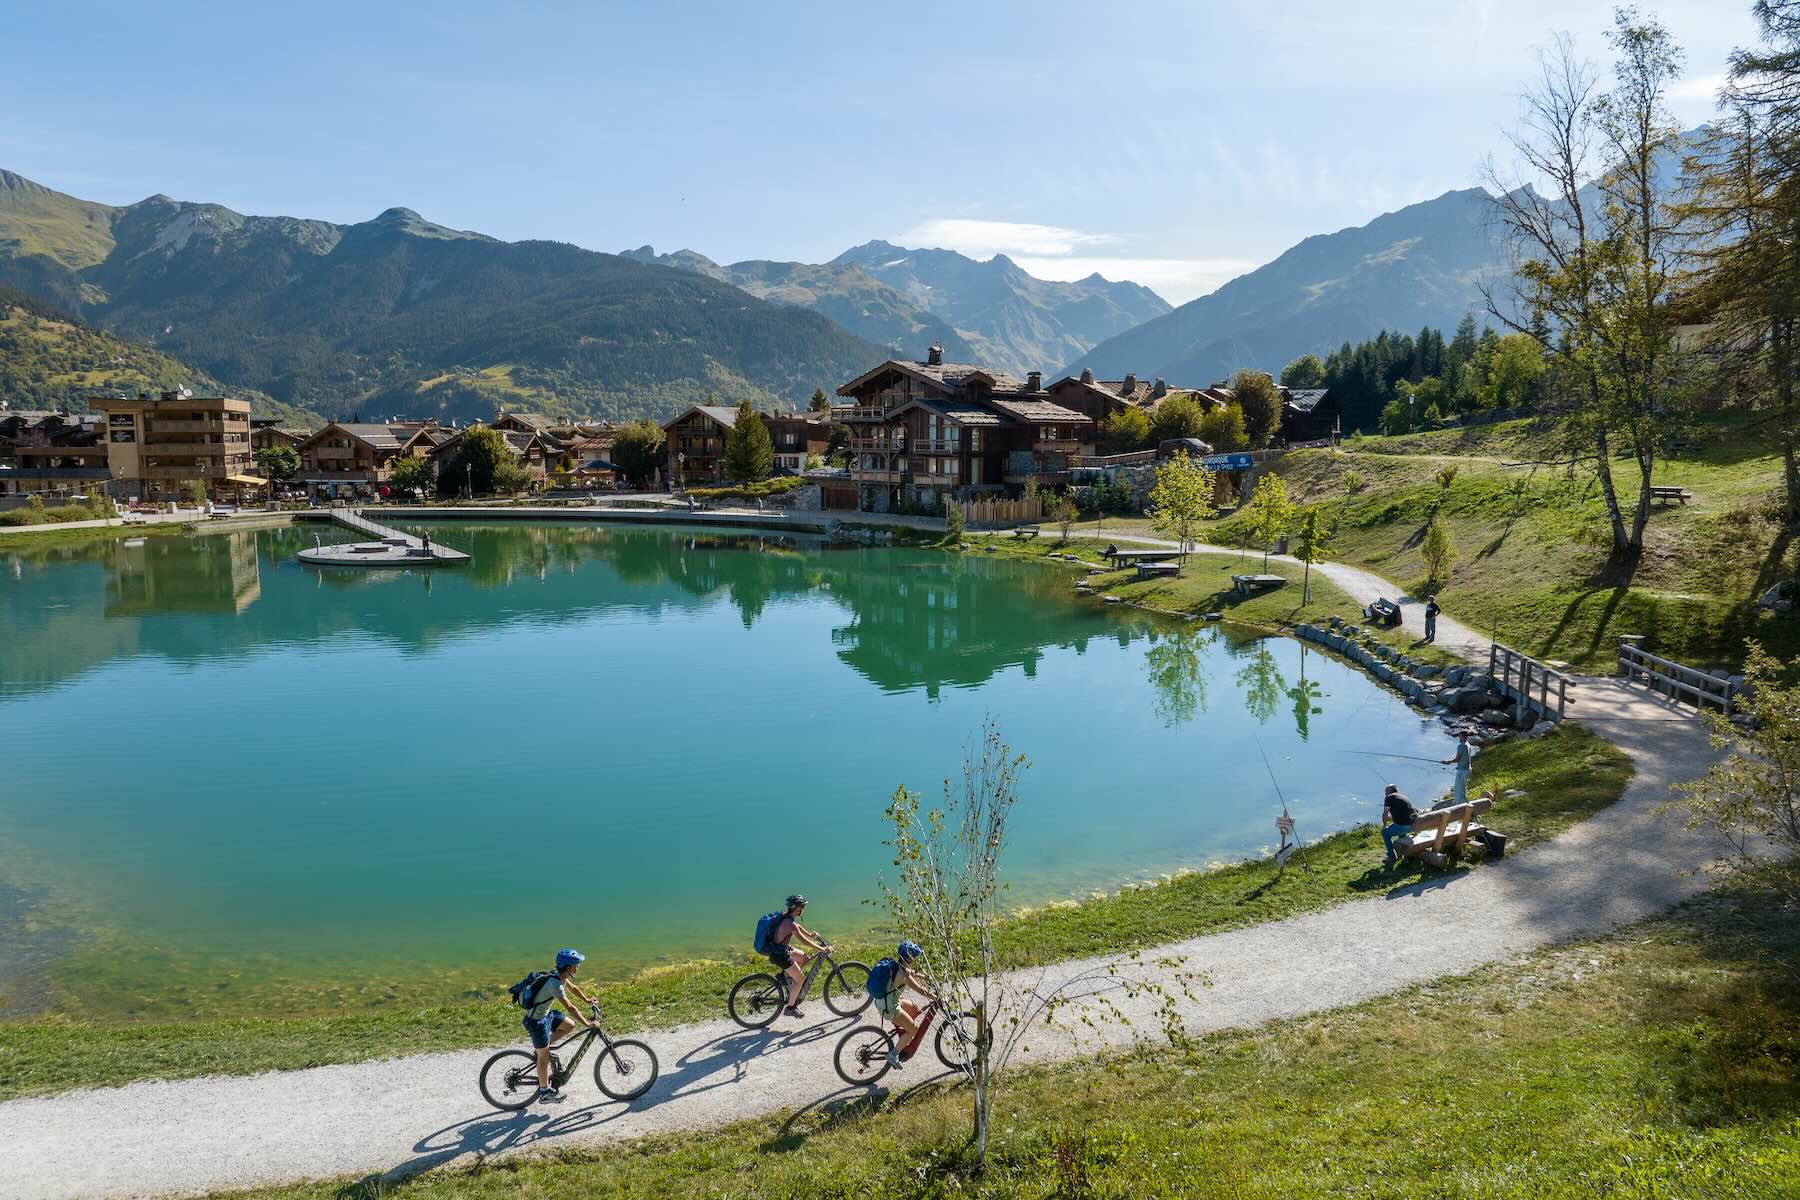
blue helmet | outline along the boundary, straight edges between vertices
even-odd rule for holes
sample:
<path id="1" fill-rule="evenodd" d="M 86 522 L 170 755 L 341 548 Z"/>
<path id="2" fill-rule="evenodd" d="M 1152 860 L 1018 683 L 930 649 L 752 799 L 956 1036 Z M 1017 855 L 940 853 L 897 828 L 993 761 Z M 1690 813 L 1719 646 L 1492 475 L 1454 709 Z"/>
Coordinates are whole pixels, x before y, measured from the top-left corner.
<path id="1" fill-rule="evenodd" d="M 898 945 L 897 953 L 899 958 L 902 962 L 908 962 L 923 955 L 923 948 L 913 941 L 904 941 Z"/>
<path id="2" fill-rule="evenodd" d="M 555 960 L 555 965 L 558 970 L 582 963 L 586 959 L 583 954 L 573 948 L 565 948 L 558 951 Z"/>

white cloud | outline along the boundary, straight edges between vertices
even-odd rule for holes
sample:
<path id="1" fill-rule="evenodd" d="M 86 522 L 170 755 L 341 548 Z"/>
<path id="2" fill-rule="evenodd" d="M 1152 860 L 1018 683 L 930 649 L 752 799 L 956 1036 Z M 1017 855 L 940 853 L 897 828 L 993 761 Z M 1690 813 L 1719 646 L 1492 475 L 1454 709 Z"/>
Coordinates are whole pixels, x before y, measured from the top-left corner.
<path id="1" fill-rule="evenodd" d="M 939 218 L 920 222 L 898 238 L 901 244 L 917 247 L 950 249 L 977 258 L 988 258 L 998 253 L 1043 256 L 1063 256 L 1073 254 L 1077 247 L 1111 244 L 1118 240 L 1112 236 L 1041 224 L 962 218 Z"/>
<path id="2" fill-rule="evenodd" d="M 1667 89 L 1666 101 L 1677 116 L 1685 122 L 1706 119 L 1716 112 L 1718 94 L 1727 82 L 1727 76 L 1721 73 L 1679 80 Z"/>
<path id="3" fill-rule="evenodd" d="M 1210 292 L 1232 279 L 1260 265 L 1252 259 L 1188 259 L 1073 256 L 1061 257 L 1019 256 L 1014 261 L 1025 271 L 1040 278 L 1052 280 L 1077 280 L 1097 272 L 1111 281 L 1129 280 L 1149 287 L 1171 303 L 1178 305 Z"/>

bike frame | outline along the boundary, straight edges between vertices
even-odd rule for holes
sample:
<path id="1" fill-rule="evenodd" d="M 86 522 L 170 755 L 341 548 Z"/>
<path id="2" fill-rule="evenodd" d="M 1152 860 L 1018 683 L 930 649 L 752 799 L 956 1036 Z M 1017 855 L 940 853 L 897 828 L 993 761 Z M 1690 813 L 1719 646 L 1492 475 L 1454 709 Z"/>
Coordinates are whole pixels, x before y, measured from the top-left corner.
<path id="1" fill-rule="evenodd" d="M 825 969 L 828 963 L 834 963 L 833 955 L 826 951 L 816 951 L 811 954 L 808 966 L 804 976 L 799 996 L 803 1000 L 809 995 L 815 979 L 820 972 Z M 777 978 L 785 981 L 786 972 L 784 970 L 775 972 Z"/>
<path id="2" fill-rule="evenodd" d="M 571 1078 L 597 1039 L 610 1049 L 613 1042 L 599 1026 L 600 1013 L 597 1005 L 590 1005 L 590 1015 L 595 1023 L 593 1027 L 588 1027 L 579 1035 L 572 1034 L 561 1042 L 553 1044 L 549 1049 L 553 1057 L 551 1086 L 560 1088 Z M 565 1068 L 558 1070 L 553 1060 L 559 1048 L 566 1046 L 577 1038 L 581 1038 L 581 1045 Z"/>

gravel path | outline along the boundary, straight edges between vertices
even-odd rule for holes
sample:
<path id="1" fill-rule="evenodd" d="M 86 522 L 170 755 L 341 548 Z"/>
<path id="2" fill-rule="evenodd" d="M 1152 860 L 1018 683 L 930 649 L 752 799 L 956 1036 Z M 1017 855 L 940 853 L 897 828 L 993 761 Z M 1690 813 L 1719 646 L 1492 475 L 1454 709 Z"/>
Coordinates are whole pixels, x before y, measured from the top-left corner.
<path id="1" fill-rule="evenodd" d="M 0 1103 L 0 1196 L 18 1199 L 203 1193 L 309 1179 L 372 1175 L 400 1178 L 446 1164 L 716 1126 L 748 1118 L 842 1104 L 859 1096 L 836 1077 L 831 1057 L 840 1033 L 852 1025 L 813 1001 L 805 1018 L 752 1034 L 722 1019 L 645 1034 L 663 1065 L 656 1088 L 631 1106 L 607 1101 L 583 1073 L 562 1106 L 506 1115 L 488 1108 L 475 1087 L 487 1050 L 464 1051 L 261 1075 L 144 1083 Z M 1143 958 L 1179 957 L 1212 982 L 1179 1005 L 1187 1027 L 1195 1032 L 1248 1026 L 1343 1006 L 1507 958 L 1549 943 L 1596 935 L 1662 911 L 1699 890 L 1714 847 L 1653 810 L 1667 799 L 1669 784 L 1698 776 L 1713 759 L 1701 725 L 1663 699 L 1608 679 L 1581 679 L 1579 720 L 1629 753 L 1638 773 L 1620 802 L 1549 842 L 1479 870 L 1420 882 L 1320 912 L 1174 944 Z M 1150 998 L 1130 999 L 1115 990 L 1107 998 L 1135 1014 L 1130 1029 L 1107 1021 L 1078 1038 L 1057 1030 L 1031 1038 L 1031 1061 L 1065 1060 L 1160 1034 Z M 1394 589 L 1364 571 L 1319 567 L 1359 600 Z M 1105 964 L 1090 960 L 1059 964 L 1027 978 L 1034 987 L 1054 986 Z M 937 1077 L 924 1057 L 882 1084 L 903 1089 Z M 1486 641 L 1444 620 L 1439 641 L 1485 651 Z M 1494 818 L 1504 828 L 1504 801 Z"/>

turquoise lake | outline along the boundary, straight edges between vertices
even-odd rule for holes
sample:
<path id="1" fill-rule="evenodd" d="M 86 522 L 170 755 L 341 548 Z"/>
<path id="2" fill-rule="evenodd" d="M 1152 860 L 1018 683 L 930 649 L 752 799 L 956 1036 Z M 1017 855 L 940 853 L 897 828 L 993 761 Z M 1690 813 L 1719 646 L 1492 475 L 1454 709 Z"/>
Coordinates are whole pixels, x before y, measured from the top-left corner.
<path id="1" fill-rule="evenodd" d="M 1029 562 L 918 549 L 846 549 L 630 526 L 432 526 L 433 537 L 475 556 L 471 567 L 416 574 L 319 572 L 292 561 L 312 526 L 0 553 L 0 727 L 6 754 L 0 819 L 0 982 L 80 975 L 114 992 L 98 1007 L 135 1016 L 217 1012 L 217 979 L 245 975 L 291 1011 L 322 1010 L 366 981 L 411 977 L 404 990 L 430 1000 L 516 975 L 562 944 L 581 946 L 613 978 L 658 963 L 742 955 L 756 916 L 796 889 L 812 897 L 807 923 L 842 938 L 874 924 L 875 881 L 888 862 L 881 811 L 896 785 L 938 793 L 987 715 L 1030 761 L 1006 862 L 1012 903 L 1035 905 L 1253 854 L 1274 845 L 1278 783 L 1305 839 L 1377 817 L 1382 781 L 1430 797 L 1446 779 L 1434 765 L 1345 754 L 1359 749 L 1442 758 L 1449 739 L 1372 681 L 1294 641 L 1158 619 L 1074 597 L 1068 573 Z"/>

